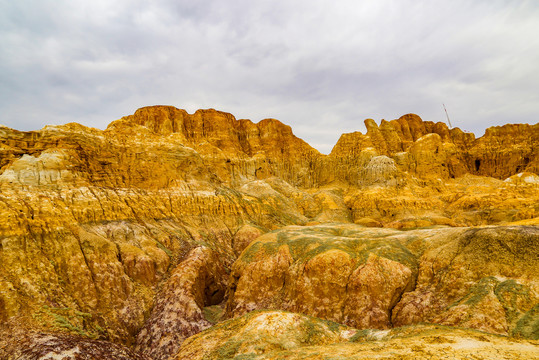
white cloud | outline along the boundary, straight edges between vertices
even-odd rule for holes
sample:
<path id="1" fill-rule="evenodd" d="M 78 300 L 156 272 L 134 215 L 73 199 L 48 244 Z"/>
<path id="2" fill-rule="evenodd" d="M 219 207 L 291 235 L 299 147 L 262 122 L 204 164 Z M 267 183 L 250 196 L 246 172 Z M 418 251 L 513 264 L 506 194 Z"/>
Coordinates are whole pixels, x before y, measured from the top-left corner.
<path id="1" fill-rule="evenodd" d="M 198 108 L 215 108 L 257 121 L 268 116 L 292 125 L 296 134 L 327 153 L 341 133 L 363 129 L 362 119 L 395 118 L 408 112 L 417 113 L 426 120 L 443 121 L 445 116 L 441 103 L 445 102 L 453 122 L 479 134 L 488 126 L 509 122 L 536 122 L 539 108 L 539 22 L 539 5 L 532 1 L 341 1 L 196 1 L 47 1 L 0 1 L 0 123 L 26 130 L 39 128 L 46 124 L 74 121 L 103 128 L 111 121 L 146 105 L 171 104 L 193 112 Z"/>

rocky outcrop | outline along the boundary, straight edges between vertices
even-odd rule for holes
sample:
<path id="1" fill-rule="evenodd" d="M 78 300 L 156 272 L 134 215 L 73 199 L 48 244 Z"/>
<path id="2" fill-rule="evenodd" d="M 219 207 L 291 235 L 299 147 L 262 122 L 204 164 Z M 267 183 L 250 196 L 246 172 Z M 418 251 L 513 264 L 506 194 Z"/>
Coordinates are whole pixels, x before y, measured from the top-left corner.
<path id="1" fill-rule="evenodd" d="M 346 177 L 354 183 L 359 182 L 361 178 L 351 172 L 353 163 L 362 166 L 366 166 L 364 161 L 358 164 L 356 159 L 363 157 L 369 152 L 372 156 L 386 156 L 394 159 L 401 171 L 405 171 L 424 177 L 441 177 L 445 179 L 451 177 L 457 177 L 469 173 L 466 150 L 473 145 L 475 138 L 473 134 L 463 132 L 457 128 L 451 130 L 443 123 L 435 123 L 428 121 L 423 121 L 416 114 L 407 114 L 396 120 L 388 121 L 382 120 L 379 127 L 373 119 L 364 120 L 367 130 L 365 135 L 359 132 L 348 134 L 343 134 L 329 156 L 344 164 L 338 166 L 349 172 Z"/>
<path id="2" fill-rule="evenodd" d="M 517 173 L 527 171 L 537 173 L 539 158 L 536 145 L 539 140 L 539 125 L 515 124 L 489 128 L 483 137 L 476 139 L 473 134 L 464 132 L 457 128 L 449 129 L 444 123 L 425 121 L 413 114 L 407 114 L 396 120 L 387 121 L 383 120 L 379 126 L 371 119 L 364 120 L 368 132 L 364 135 L 358 132 L 347 134 L 343 134 L 329 156 L 337 161 L 336 169 L 345 169 L 340 175 L 355 183 L 361 180 L 352 171 L 357 166 L 364 166 L 366 161 L 359 160 L 368 153 L 375 155 L 383 155 L 393 158 L 401 170 L 415 174 L 421 177 L 454 178 L 469 174 L 494 177 L 502 180 Z"/>
<path id="3" fill-rule="evenodd" d="M 484 136 L 478 139 L 470 150 L 470 167 L 475 174 L 494 177 L 500 179 L 504 179 L 518 173 L 526 172 L 538 173 L 539 167 L 539 153 L 537 143 L 539 140 L 539 124 L 532 125 L 524 124 L 506 124 L 508 125 L 487 128 Z"/>
<path id="4" fill-rule="evenodd" d="M 118 357 L 140 356 L 121 352 L 124 345 L 156 359 L 174 355 L 186 338 L 220 320 L 226 302 L 225 317 L 239 316 L 254 309 L 288 309 L 362 328 L 385 328 L 424 321 L 478 328 L 497 333 L 536 338 L 537 320 L 537 271 L 518 265 L 522 275 L 510 271 L 505 250 L 527 258 L 513 247 L 535 247 L 537 234 L 525 227 L 492 229 L 508 238 L 500 240 L 487 229 L 475 232 L 451 227 L 500 224 L 539 225 L 538 145 L 538 125 L 510 125 L 489 129 L 481 138 L 409 115 L 379 124 L 367 119 L 367 133 L 343 134 L 330 155 L 323 155 L 292 134 L 290 127 L 270 118 L 256 124 L 216 110 L 199 110 L 193 115 L 173 107 L 155 106 L 137 110 L 134 114 L 113 122 L 103 131 L 73 123 L 26 132 L 0 127 L 0 332 L 10 335 L 27 333 L 57 345 L 68 352 L 109 343 L 118 344 Z M 498 261 L 484 261 L 491 250 Z M 536 259 L 527 259 L 530 267 L 537 266 Z M 530 241 L 519 241 L 525 232 Z M 476 269 L 473 275 L 462 269 Z"/>
<path id="5" fill-rule="evenodd" d="M 316 359 L 320 358 L 343 359 L 371 359 L 375 358 L 408 359 L 435 359 L 458 358 L 491 359 L 532 359 L 536 357 L 538 342 L 504 337 L 467 329 L 435 325 L 423 325 L 385 330 L 365 330 L 359 331 L 334 323 L 298 314 L 279 311 L 256 311 L 235 319 L 224 322 L 188 339 L 182 346 L 174 360 L 211 358 L 216 360 L 236 358 L 261 359 Z"/>
<path id="6" fill-rule="evenodd" d="M 232 268 L 226 314 L 230 317 L 237 316 L 256 309 L 280 309 L 302 313 L 360 328 L 387 328 L 391 326 L 391 311 L 405 291 L 413 289 L 417 275 L 418 257 L 404 246 L 411 236 L 404 238 L 394 231 L 366 230 L 362 227 L 351 225 L 320 225 L 309 227 L 290 227 L 261 236 L 244 251 Z"/>
<path id="7" fill-rule="evenodd" d="M 220 179 L 233 185 L 245 178 L 260 179 L 276 176 L 295 185 L 313 186 L 311 175 L 313 163 L 321 154 L 302 140 L 293 135 L 291 128 L 274 119 L 265 119 L 256 124 L 248 120 L 236 120 L 233 115 L 211 109 L 198 111 L 191 115 L 184 111 L 173 107 L 156 106 L 139 109 L 133 114 L 111 124 L 108 129 L 111 130 L 133 124 L 141 125 L 149 129 L 154 133 L 176 139 L 179 143 L 194 149 L 202 156 L 205 162 Z"/>
<path id="8" fill-rule="evenodd" d="M 332 344 L 345 342 L 355 334 L 356 330 L 339 324 L 299 314 L 280 311 L 255 311 L 239 318 L 223 322 L 185 341 L 173 359 L 179 360 L 184 359 L 227 359 L 245 357 L 251 358 L 268 353 L 283 351 L 309 346 Z"/>
<path id="9" fill-rule="evenodd" d="M 117 188 L 162 188 L 189 183 L 194 180 L 199 181 L 214 182 L 216 177 L 206 169 L 199 154 L 174 139 L 162 138 L 145 127 L 126 124 L 119 129 L 113 126 L 110 130 L 102 131 L 75 124 L 69 124 L 61 126 L 48 126 L 39 131 L 25 133 L 5 128 L 0 129 L 0 136 L 7 146 L 0 150 L 0 165 L 3 171 L 0 178 L 0 183 L 24 186 L 39 185 L 48 185 L 53 188 L 63 184 L 70 186 L 99 186 Z"/>
<path id="10" fill-rule="evenodd" d="M 150 360 L 150 359 L 133 351 L 126 347 L 106 341 L 89 339 L 84 337 L 64 334 L 52 334 L 18 331 L 15 329 L 9 333 L 3 333 L 0 339 L 0 358 L 7 360 L 25 359 L 26 360 L 47 360 L 51 359 L 78 360 L 90 359 L 95 360 L 107 360 L 111 359 L 124 360 Z"/>
<path id="11" fill-rule="evenodd" d="M 31 192 L 7 190 L 0 195 L 0 213 L 5 222 L 1 224 L 0 269 L 0 318 L 7 319 L 22 313 L 28 317 L 27 321 L 44 330 L 57 327 L 130 344 L 145 322 L 153 306 L 156 287 L 176 264 L 181 261 L 191 249 L 202 244 L 213 247 L 224 265 L 229 266 L 235 260 L 234 235 L 248 219 L 260 228 L 295 222 L 296 218 L 278 210 L 254 197 L 243 199 L 239 194 L 174 191 L 170 192 L 121 190 L 92 187 L 59 190 L 35 189 Z"/>
<path id="12" fill-rule="evenodd" d="M 539 187 L 532 181 L 524 181 L 518 176 L 507 181 L 469 175 L 443 182 L 439 179 L 428 181 L 412 179 L 395 186 L 370 186 L 351 189 L 344 196 L 345 205 L 350 211 L 352 221 L 360 223 L 366 218 L 374 220 L 386 227 L 401 228 L 413 228 L 442 225 L 449 226 L 476 226 L 515 222 L 529 219 L 534 224 L 533 219 L 539 215 L 539 203 L 535 200 L 539 195 Z M 529 179 L 528 175 L 522 179 Z"/>
<path id="13" fill-rule="evenodd" d="M 447 229 L 406 231 L 375 230 L 351 225 L 321 225 L 310 227 L 289 227 L 261 236 L 244 251 L 232 268 L 226 314 L 230 317 L 238 316 L 257 309 L 283 309 L 331 320 L 361 329 L 375 328 L 379 329 L 428 322 L 472 328 L 507 335 L 517 335 L 534 339 L 538 337 L 537 328 L 538 281 L 535 275 L 538 270 L 539 231 L 534 227 L 499 227 L 480 229 Z"/>
<path id="14" fill-rule="evenodd" d="M 493 227 L 489 228 L 467 230 L 458 236 L 428 250 L 421 259 L 417 286 L 415 290 L 404 294 L 402 299 L 395 308 L 392 315 L 393 323 L 398 326 L 426 322 L 430 322 L 474 328 L 493 333 L 517 335 L 535 339 L 539 339 L 537 308 L 539 301 L 539 283 L 536 275 L 539 270 L 539 229 L 535 227 Z"/>
<path id="15" fill-rule="evenodd" d="M 238 257 L 244 249 L 253 241 L 265 232 L 261 229 L 248 224 L 246 224 L 239 229 L 234 235 L 233 240 L 233 246 L 234 252 Z"/>
<path id="16" fill-rule="evenodd" d="M 184 111 L 170 106 L 152 106 L 139 109 L 133 114 L 111 123 L 105 132 L 73 123 L 61 126 L 48 126 L 40 131 L 21 132 L 4 127 L 0 128 L 0 137 L 4 139 L 0 151 L 0 182 L 25 185 L 56 184 L 63 182 L 118 187 L 166 188 L 194 180 L 225 183 L 231 187 L 241 186 L 245 181 L 277 177 L 295 186 L 307 188 L 342 181 L 359 186 L 373 156 L 386 156 L 393 159 L 399 171 L 426 178 L 453 178 L 468 174 L 494 177 L 503 179 L 524 171 L 538 173 L 539 157 L 536 148 L 539 141 L 539 125 L 508 125 L 488 129 L 483 137 L 476 139 L 473 134 L 462 132 L 459 128 L 449 129 L 445 124 L 422 121 L 417 115 L 409 114 L 392 121 L 382 121 L 379 127 L 372 119 L 366 119 L 367 133 L 343 134 L 329 156 L 323 155 L 295 136 L 290 127 L 274 119 L 265 119 L 256 124 L 248 120 L 237 120 L 230 114 L 213 110 L 200 110 L 191 115 Z"/>
<path id="17" fill-rule="evenodd" d="M 204 307 L 218 304 L 222 302 L 226 288 L 226 274 L 222 263 L 216 253 L 207 248 L 199 247 L 192 250 L 184 261 L 177 266 L 163 285 L 162 289 L 156 296 L 156 303 L 152 310 L 151 315 L 138 335 L 135 349 L 152 359 L 158 360 L 167 359 L 176 353 L 183 340 L 211 326 L 210 322 L 205 319 L 203 311 Z"/>

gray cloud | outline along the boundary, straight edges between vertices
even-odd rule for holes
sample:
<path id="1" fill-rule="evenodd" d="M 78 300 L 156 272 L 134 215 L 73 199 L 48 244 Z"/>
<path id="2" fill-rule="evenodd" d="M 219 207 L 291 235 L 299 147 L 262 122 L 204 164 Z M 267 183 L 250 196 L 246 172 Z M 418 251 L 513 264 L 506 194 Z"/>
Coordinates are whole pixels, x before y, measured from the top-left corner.
<path id="1" fill-rule="evenodd" d="M 322 0 L 302 1 L 140 1 L 7 1 L 0 0 L 0 123 L 23 130 L 36 129 L 50 123 L 78 122 L 103 129 L 110 122 L 145 105 L 168 104 L 194 111 L 199 108 L 215 108 L 257 121 L 272 116 L 292 126 L 296 134 L 324 152 L 329 152 L 341 133 L 362 130 L 364 118 L 393 119 L 409 112 L 417 113 L 426 120 L 443 121 L 445 117 L 441 103 L 445 102 L 454 125 L 481 135 L 486 127 L 511 122 L 536 123 L 539 107 L 539 25 L 539 5 L 534 1 L 344 1 L 334 2 Z"/>

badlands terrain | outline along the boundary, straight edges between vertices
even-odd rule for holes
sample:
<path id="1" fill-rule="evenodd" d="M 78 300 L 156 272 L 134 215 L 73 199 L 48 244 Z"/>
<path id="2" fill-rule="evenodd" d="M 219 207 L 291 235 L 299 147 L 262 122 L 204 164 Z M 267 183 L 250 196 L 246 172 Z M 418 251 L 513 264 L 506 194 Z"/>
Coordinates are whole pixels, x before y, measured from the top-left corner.
<path id="1" fill-rule="evenodd" d="M 215 110 L 200 110 L 193 114 L 168 106 L 144 107 L 101 130 L 73 123 L 24 132 L 0 126 L 0 359 L 400 359 L 539 359 L 539 125 L 515 124 L 489 128 L 482 137 L 408 114 L 391 121 L 364 120 L 368 132 L 343 134 L 329 155 L 324 155 L 294 135 L 291 128 L 272 118 L 255 123 Z"/>

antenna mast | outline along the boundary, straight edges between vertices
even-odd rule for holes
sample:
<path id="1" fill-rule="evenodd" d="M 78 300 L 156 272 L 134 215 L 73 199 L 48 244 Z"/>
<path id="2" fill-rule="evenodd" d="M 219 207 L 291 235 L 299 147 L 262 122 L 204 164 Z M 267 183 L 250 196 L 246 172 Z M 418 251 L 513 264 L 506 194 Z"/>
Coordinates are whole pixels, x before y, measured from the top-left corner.
<path id="1" fill-rule="evenodd" d="M 446 114 L 447 118 L 447 121 L 450 129 L 452 129 L 452 127 L 448 114 L 446 109 L 445 104 L 443 104 L 444 110 Z"/>

